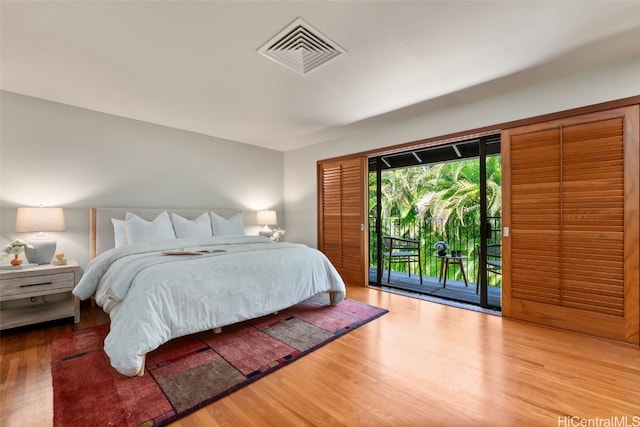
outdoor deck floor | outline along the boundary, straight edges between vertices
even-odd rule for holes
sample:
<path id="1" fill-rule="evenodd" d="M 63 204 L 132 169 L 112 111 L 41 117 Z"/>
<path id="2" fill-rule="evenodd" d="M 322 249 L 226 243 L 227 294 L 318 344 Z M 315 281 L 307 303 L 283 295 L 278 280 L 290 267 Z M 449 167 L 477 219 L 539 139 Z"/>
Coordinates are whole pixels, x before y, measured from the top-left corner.
<path id="1" fill-rule="evenodd" d="M 409 277 L 407 273 L 391 271 L 390 283 L 387 283 L 387 270 L 384 270 L 381 286 L 398 289 L 444 299 L 460 302 L 479 305 L 480 299 L 479 293 L 476 293 L 476 282 L 469 282 L 466 288 L 463 281 L 459 281 L 447 279 L 446 289 L 437 277 L 423 276 L 423 284 L 420 284 L 420 277 L 414 274 Z M 501 307 L 501 288 L 492 286 L 488 286 L 488 304 L 492 307 L 497 308 Z M 371 285 L 376 282 L 377 269 L 370 267 L 369 272 Z"/>

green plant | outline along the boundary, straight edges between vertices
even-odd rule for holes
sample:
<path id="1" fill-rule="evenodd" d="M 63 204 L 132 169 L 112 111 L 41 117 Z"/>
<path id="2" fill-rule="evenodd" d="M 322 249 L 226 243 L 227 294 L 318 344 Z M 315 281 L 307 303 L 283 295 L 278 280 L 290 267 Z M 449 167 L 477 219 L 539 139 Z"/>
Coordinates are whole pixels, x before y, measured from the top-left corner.
<path id="1" fill-rule="evenodd" d="M 477 267 L 476 245 L 480 242 L 480 218 L 480 172 L 478 159 L 469 159 L 461 161 L 383 171 L 381 183 L 381 204 L 382 234 L 399 237 L 420 238 L 421 242 L 423 263 L 430 259 L 435 242 L 443 241 L 460 246 L 464 242 L 470 256 L 469 262 L 475 271 Z M 487 215 L 493 217 L 501 217 L 501 164 L 499 155 L 486 158 L 486 173 Z M 372 172 L 369 176 L 369 216 L 375 219 L 376 209 L 376 175 Z M 437 266 L 433 263 L 423 265 L 423 270 L 433 276 L 437 276 Z M 376 247 L 376 234 L 372 231 L 370 240 L 372 249 Z M 371 250 L 371 264 L 376 265 L 375 251 Z M 493 284 L 500 284 L 500 277 L 490 279 Z"/>
<path id="2" fill-rule="evenodd" d="M 31 245 L 20 239 L 13 239 L 6 237 L 6 239 L 12 241 L 4 247 L 3 252 L 2 259 L 8 255 L 13 254 L 18 254 L 22 252 L 27 248 L 33 248 Z"/>

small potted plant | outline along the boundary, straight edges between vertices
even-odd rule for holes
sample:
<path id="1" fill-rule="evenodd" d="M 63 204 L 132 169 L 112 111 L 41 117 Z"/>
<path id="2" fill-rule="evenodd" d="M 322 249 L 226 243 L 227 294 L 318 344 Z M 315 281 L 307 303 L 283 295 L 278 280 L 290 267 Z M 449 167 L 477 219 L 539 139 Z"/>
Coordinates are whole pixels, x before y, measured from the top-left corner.
<path id="1" fill-rule="evenodd" d="M 447 250 L 450 246 L 444 241 L 438 241 L 434 246 L 439 256 L 444 256 L 447 254 Z"/>
<path id="2" fill-rule="evenodd" d="M 10 243 L 6 245 L 3 251 L 5 253 L 1 256 L 3 258 L 9 255 L 14 255 L 14 259 L 12 259 L 10 263 L 14 266 L 18 266 L 22 263 L 22 259 L 20 259 L 19 254 L 24 251 L 25 248 L 33 248 L 31 245 L 20 239 L 13 239 Z"/>

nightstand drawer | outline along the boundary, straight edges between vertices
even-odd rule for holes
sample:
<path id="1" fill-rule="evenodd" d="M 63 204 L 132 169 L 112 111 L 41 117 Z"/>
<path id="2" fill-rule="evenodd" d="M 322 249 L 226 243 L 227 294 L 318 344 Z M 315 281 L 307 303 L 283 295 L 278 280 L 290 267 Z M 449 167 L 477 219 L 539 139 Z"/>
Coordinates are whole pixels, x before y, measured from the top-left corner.
<path id="1" fill-rule="evenodd" d="M 68 272 L 64 273 L 49 274 L 15 278 L 10 280 L 0 280 L 0 295 L 4 300 L 7 297 L 22 295 L 28 295 L 33 293 L 42 294 L 64 291 L 69 291 L 73 289 L 75 285 L 74 276 L 74 272 Z"/>

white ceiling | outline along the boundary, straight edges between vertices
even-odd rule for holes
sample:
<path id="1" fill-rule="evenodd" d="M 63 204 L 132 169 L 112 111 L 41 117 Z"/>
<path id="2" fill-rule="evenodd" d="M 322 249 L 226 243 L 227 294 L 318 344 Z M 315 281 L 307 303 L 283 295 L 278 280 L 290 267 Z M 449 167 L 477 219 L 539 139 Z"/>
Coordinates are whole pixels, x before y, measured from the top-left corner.
<path id="1" fill-rule="evenodd" d="M 4 90 L 283 151 L 325 141 L 384 120 L 392 111 L 395 117 L 461 103 L 631 57 L 640 56 L 640 1 L 185 1 L 1 1 L 1 86 Z M 348 52 L 304 76 L 264 58 L 256 50 L 299 16 Z"/>

